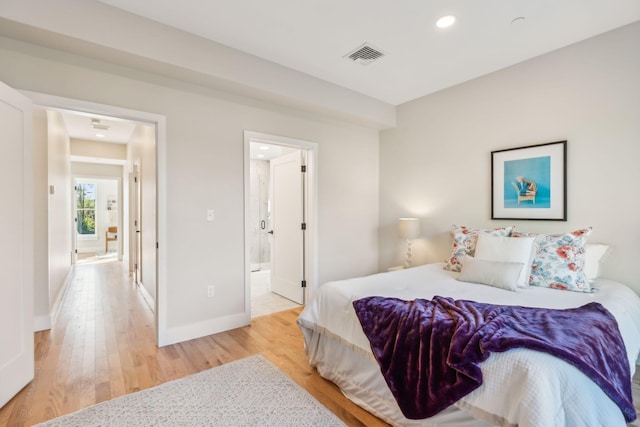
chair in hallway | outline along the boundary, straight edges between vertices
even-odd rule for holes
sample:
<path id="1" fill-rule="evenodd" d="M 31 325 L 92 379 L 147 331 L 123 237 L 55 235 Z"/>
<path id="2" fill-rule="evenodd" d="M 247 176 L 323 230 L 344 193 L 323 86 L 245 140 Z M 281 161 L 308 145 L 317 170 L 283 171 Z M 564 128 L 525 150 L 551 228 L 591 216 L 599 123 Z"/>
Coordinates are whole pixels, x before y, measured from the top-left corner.
<path id="1" fill-rule="evenodd" d="M 107 231 L 105 233 L 105 253 L 108 253 L 109 247 L 109 242 L 112 241 L 116 241 L 117 243 L 117 231 L 118 231 L 116 226 L 110 226 L 112 227 L 108 227 Z"/>

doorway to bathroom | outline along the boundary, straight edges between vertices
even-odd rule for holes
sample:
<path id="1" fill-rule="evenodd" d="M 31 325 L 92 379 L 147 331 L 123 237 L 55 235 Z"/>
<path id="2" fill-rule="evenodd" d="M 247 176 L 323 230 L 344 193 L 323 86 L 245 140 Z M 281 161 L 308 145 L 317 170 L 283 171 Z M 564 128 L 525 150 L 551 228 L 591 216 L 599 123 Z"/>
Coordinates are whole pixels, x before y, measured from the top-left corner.
<path id="1" fill-rule="evenodd" d="M 309 255 L 313 253 L 312 222 L 313 213 L 310 206 L 310 183 L 313 179 L 307 166 L 312 161 L 313 151 L 306 147 L 303 142 L 265 135 L 246 139 L 245 157 L 247 169 L 245 191 L 245 222 L 247 253 L 246 257 L 247 273 L 246 289 L 249 300 L 249 309 L 253 318 L 301 306 L 304 302 L 307 291 L 306 284 L 314 282 L 314 270 L 309 268 L 312 259 Z"/>
<path id="2" fill-rule="evenodd" d="M 251 227 L 251 313 L 253 318 L 297 307 L 304 301 L 294 291 L 294 295 L 289 295 L 286 290 L 280 290 L 273 279 L 275 263 L 272 266 L 272 255 L 276 255 L 273 247 L 275 242 L 274 227 L 274 208 L 273 204 L 275 193 L 286 192 L 297 192 L 296 183 L 290 182 L 284 182 L 276 177 L 280 173 L 278 165 L 284 160 L 302 156 L 301 150 L 296 148 L 275 145 L 262 142 L 251 142 L 250 179 Z M 296 268 L 288 261 L 279 263 L 286 269 Z M 283 238 L 278 231 L 278 238 Z M 274 191 L 277 185 L 279 191 Z M 294 258 L 290 262 L 297 262 Z M 291 189 L 289 184 L 294 184 Z"/>

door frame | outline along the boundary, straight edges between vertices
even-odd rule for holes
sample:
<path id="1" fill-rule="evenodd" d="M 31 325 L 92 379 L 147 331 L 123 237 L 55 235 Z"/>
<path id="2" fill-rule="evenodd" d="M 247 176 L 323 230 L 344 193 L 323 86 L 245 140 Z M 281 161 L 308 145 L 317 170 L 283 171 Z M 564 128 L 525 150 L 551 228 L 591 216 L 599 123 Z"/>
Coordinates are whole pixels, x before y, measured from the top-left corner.
<path id="1" fill-rule="evenodd" d="M 47 109 L 90 113 L 140 122 L 155 125 L 156 133 L 156 206 L 157 215 L 156 220 L 156 233 L 158 245 L 156 252 L 156 293 L 154 314 L 156 334 L 155 339 L 158 346 L 169 345 L 167 328 L 167 252 L 163 242 L 167 242 L 167 201 L 163 195 L 167 194 L 166 151 L 167 139 L 166 132 L 166 117 L 162 115 L 109 105 L 29 91 L 19 91 L 32 101 L 35 106 Z"/>
<path id="2" fill-rule="evenodd" d="M 318 206 L 317 199 L 317 158 L 318 144 L 310 141 L 245 130 L 244 135 L 244 229 L 245 239 L 244 243 L 245 255 L 244 265 L 245 269 L 245 311 L 250 319 L 251 309 L 251 229 L 250 182 L 250 150 L 251 142 L 260 142 L 272 145 L 280 145 L 299 149 L 305 152 L 306 164 L 305 196 L 306 214 L 306 236 L 304 245 L 305 255 L 306 286 L 304 294 L 304 301 L 310 301 L 317 286 L 318 275 L 317 266 L 317 245 L 318 219 L 317 210 Z"/>
<path id="3" fill-rule="evenodd" d="M 142 282 L 142 267 L 141 240 L 140 231 L 142 227 L 141 210 L 141 200 L 140 196 L 141 192 L 140 167 L 140 162 L 136 161 L 133 165 L 133 171 L 130 175 L 129 188 L 130 186 L 130 199 L 129 214 L 130 218 L 129 237 L 130 255 L 129 253 L 130 265 L 130 269 L 133 273 L 133 279 L 136 285 L 143 289 Z"/>

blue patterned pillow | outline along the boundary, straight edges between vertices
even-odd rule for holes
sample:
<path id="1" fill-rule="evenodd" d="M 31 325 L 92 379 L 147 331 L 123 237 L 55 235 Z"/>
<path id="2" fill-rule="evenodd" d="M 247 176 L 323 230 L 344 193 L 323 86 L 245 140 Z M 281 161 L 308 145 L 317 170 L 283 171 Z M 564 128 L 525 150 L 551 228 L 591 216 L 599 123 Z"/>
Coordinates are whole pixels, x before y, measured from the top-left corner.
<path id="1" fill-rule="evenodd" d="M 529 285 L 582 292 L 590 291 L 590 286 L 584 271 L 585 259 L 585 244 L 592 231 L 591 227 L 564 234 L 537 235 L 529 233 L 514 232 L 512 236 L 536 236 L 534 247 L 535 251 L 529 281 Z"/>
<path id="2" fill-rule="evenodd" d="M 461 272 L 461 266 L 465 256 L 466 255 L 473 257 L 475 255 L 475 251 L 477 240 L 478 233 L 485 233 L 494 236 L 501 236 L 506 237 L 510 236 L 513 226 L 490 230 L 480 229 L 475 229 L 464 226 L 460 226 L 452 225 L 452 231 L 453 237 L 452 252 L 443 269 L 457 272 Z"/>

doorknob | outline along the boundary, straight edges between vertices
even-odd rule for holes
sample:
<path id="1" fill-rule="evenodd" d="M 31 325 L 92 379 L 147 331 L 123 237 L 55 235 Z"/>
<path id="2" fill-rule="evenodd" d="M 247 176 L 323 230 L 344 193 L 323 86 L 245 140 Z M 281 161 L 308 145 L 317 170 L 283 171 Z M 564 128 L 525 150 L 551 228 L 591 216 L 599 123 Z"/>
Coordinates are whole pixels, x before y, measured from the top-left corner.
<path id="1" fill-rule="evenodd" d="M 274 231 L 272 230 L 271 229 L 268 233 L 272 235 L 274 234 Z"/>

